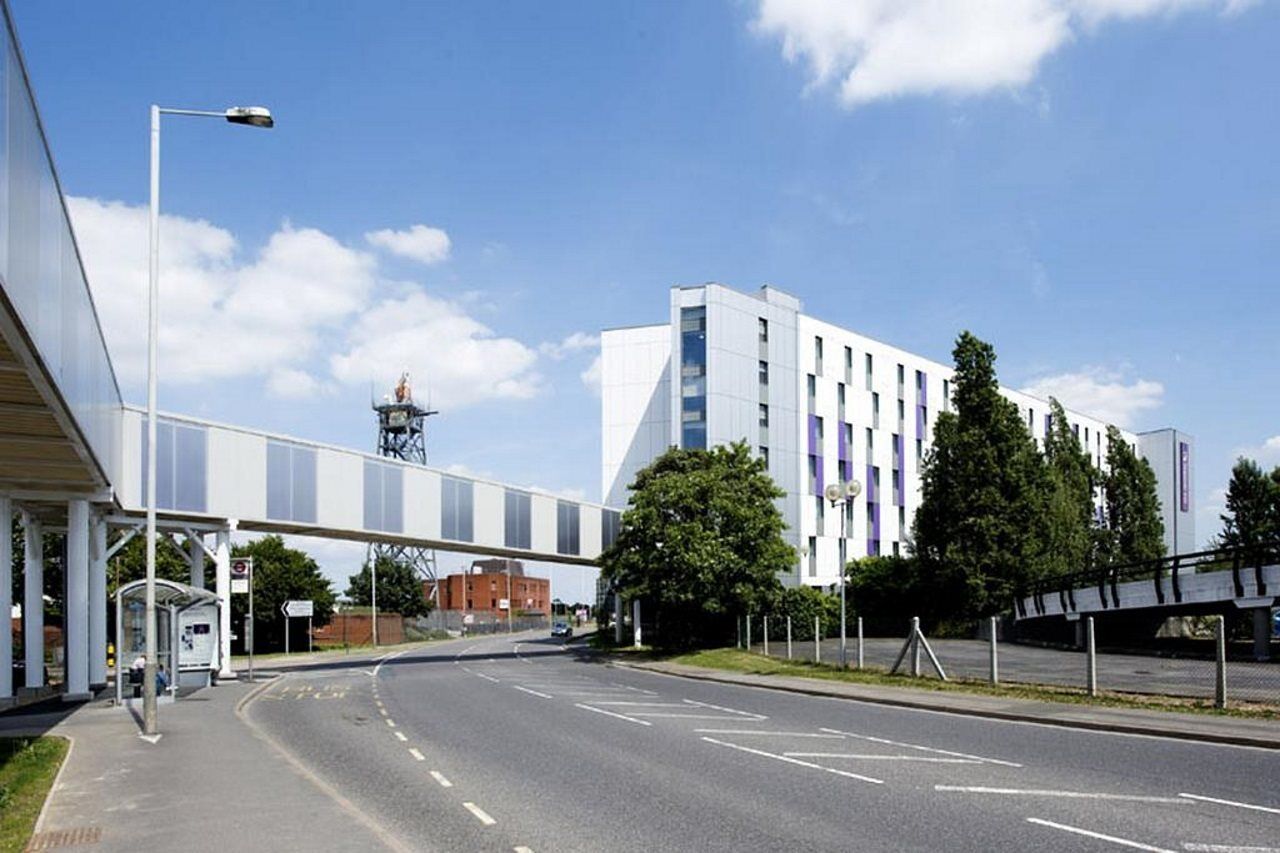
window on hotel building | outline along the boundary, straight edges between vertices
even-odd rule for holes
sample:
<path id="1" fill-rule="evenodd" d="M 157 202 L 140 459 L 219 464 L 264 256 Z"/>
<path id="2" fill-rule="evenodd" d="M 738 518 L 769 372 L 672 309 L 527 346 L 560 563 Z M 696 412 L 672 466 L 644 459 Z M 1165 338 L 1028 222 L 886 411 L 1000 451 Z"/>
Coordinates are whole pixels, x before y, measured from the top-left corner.
<path id="1" fill-rule="evenodd" d="M 825 511 L 824 498 L 821 496 L 815 496 L 815 532 L 817 536 L 821 536 L 825 535 Z"/>
<path id="2" fill-rule="evenodd" d="M 874 442 L 874 434 L 872 428 L 867 428 L 865 431 L 866 447 L 866 458 L 867 464 L 871 464 L 873 458 Z"/>
<path id="3" fill-rule="evenodd" d="M 871 391 L 873 387 L 873 356 L 870 352 L 865 355 L 865 390 Z"/>
<path id="4" fill-rule="evenodd" d="M 760 343 L 767 343 L 769 338 L 768 327 L 768 321 L 763 318 L 758 318 L 758 339 Z"/>
<path id="5" fill-rule="evenodd" d="M 897 364 L 897 395 L 899 399 L 903 399 L 905 395 L 904 393 L 905 385 L 905 369 L 903 364 Z"/>
<path id="6" fill-rule="evenodd" d="M 879 429 L 880 423 L 880 413 L 879 396 L 877 392 L 872 392 L 872 429 Z"/>
<path id="7" fill-rule="evenodd" d="M 815 411 L 816 397 L 816 377 L 811 374 L 807 376 L 807 399 L 808 413 L 811 414 Z"/>
<path id="8" fill-rule="evenodd" d="M 851 385 L 853 382 L 853 352 L 852 348 L 846 346 L 844 349 L 844 363 L 845 383 Z"/>
<path id="9" fill-rule="evenodd" d="M 923 461 L 923 442 L 921 439 L 917 439 L 915 443 L 916 447 L 916 455 L 917 467 L 919 468 Z"/>
<path id="10" fill-rule="evenodd" d="M 769 383 L 769 375 L 768 362 L 763 360 L 758 362 L 758 376 L 760 387 L 767 387 Z"/>
<path id="11" fill-rule="evenodd" d="M 820 337 L 814 337 L 814 349 L 815 375 L 823 375 L 823 339 Z"/>
<path id="12" fill-rule="evenodd" d="M 943 379 L 943 411 L 950 411 L 950 381 L 947 379 Z"/>
<path id="13" fill-rule="evenodd" d="M 769 448 L 766 446 L 760 446 L 758 449 L 758 455 L 763 460 L 766 470 L 768 469 L 769 461 Z"/>
<path id="14" fill-rule="evenodd" d="M 706 449 L 706 310 L 704 306 L 681 308 L 681 373 L 682 385 L 681 404 L 682 446 L 688 449 Z"/>
<path id="15" fill-rule="evenodd" d="M 765 404 L 759 404 L 758 411 L 758 423 L 761 428 L 766 429 L 769 427 L 769 407 Z"/>
<path id="16" fill-rule="evenodd" d="M 809 537 L 808 542 L 808 573 L 811 578 L 817 576 L 817 541 L 816 537 Z"/>
<path id="17" fill-rule="evenodd" d="M 897 402 L 897 420 L 899 433 L 904 432 L 905 418 L 905 404 L 904 400 L 900 399 Z"/>
<path id="18" fill-rule="evenodd" d="M 838 414 L 838 420 L 845 421 L 845 408 L 846 400 L 845 383 L 838 383 L 837 390 Z"/>
<path id="19" fill-rule="evenodd" d="M 815 492 L 817 488 L 818 466 L 818 457 L 811 455 L 808 458 L 808 490 L 811 494 Z"/>

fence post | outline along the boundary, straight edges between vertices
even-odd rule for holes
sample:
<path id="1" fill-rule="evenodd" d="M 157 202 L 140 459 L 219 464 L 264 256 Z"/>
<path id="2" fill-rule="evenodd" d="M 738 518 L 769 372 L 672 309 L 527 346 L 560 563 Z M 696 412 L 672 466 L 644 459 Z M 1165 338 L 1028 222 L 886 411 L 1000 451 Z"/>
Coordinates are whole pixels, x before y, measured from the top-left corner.
<path id="1" fill-rule="evenodd" d="M 1096 653 L 1094 619 L 1090 615 L 1086 620 L 1086 643 L 1087 665 L 1086 671 L 1087 679 L 1087 692 L 1090 697 L 1097 697 L 1097 691 Z"/>
<path id="2" fill-rule="evenodd" d="M 633 600 L 633 647 L 640 648 L 642 644 L 641 609 L 641 602 L 638 598 Z"/>
<path id="3" fill-rule="evenodd" d="M 745 618 L 746 632 L 746 649 L 749 653 L 751 650 L 751 622 L 750 613 L 747 613 Z"/>
<path id="4" fill-rule="evenodd" d="M 911 675 L 916 678 L 920 677 L 921 672 L 920 663 L 920 646 L 919 642 L 920 636 L 919 617 L 912 617 L 911 626 Z"/>
<path id="5" fill-rule="evenodd" d="M 735 618 L 735 649 L 742 649 L 742 622 Z"/>
<path id="6" fill-rule="evenodd" d="M 863 634 L 863 618 L 859 616 L 857 619 L 857 644 L 856 653 L 857 667 L 860 671 L 864 665 Z"/>
<path id="7" fill-rule="evenodd" d="M 791 660 L 793 656 L 792 651 L 792 620 L 789 614 L 786 619 L 786 631 L 787 653 L 787 659 Z"/>
<path id="8" fill-rule="evenodd" d="M 763 618 L 763 653 L 765 656 L 769 656 L 769 619 L 766 614 Z"/>
<path id="9" fill-rule="evenodd" d="M 820 616 L 815 615 L 814 622 L 814 644 L 815 656 L 814 660 L 815 664 L 820 663 L 821 657 L 820 643 L 821 639 Z"/>
<path id="10" fill-rule="evenodd" d="M 1216 660 L 1215 707 L 1219 709 L 1225 709 L 1227 704 L 1226 685 L 1226 646 L 1225 623 L 1224 616 L 1218 615 L 1215 626 Z"/>
<path id="11" fill-rule="evenodd" d="M 998 620 L 996 616 L 990 617 L 990 650 L 989 654 L 990 666 L 990 683 L 993 685 L 999 685 L 998 664 L 997 635 L 997 626 Z"/>

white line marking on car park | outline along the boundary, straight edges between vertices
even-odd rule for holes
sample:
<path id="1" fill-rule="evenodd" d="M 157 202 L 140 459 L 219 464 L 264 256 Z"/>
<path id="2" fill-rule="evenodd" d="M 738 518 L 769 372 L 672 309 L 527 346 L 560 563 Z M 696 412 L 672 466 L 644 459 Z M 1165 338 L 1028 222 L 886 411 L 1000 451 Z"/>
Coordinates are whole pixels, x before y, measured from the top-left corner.
<path id="1" fill-rule="evenodd" d="M 744 711 L 689 699 L 685 698 L 683 702 L 696 706 L 738 715 L 757 720 L 767 719 L 767 716 L 752 712 Z"/>
<path id="2" fill-rule="evenodd" d="M 815 738 L 820 739 L 843 739 L 841 735 L 820 733 L 759 730 L 719 729 L 708 729 L 695 729 L 693 733 L 753 736 L 769 736 Z"/>
<path id="3" fill-rule="evenodd" d="M 429 771 L 433 779 L 438 782 L 441 787 L 447 788 L 452 787 L 452 783 L 441 773 L 435 770 Z"/>
<path id="4" fill-rule="evenodd" d="M 770 758 L 792 764 L 874 784 L 883 784 L 883 780 L 846 771 L 827 767 L 778 754 L 751 748 L 703 736 L 701 740 L 712 744 L 726 747 L 751 754 Z"/>
<path id="5" fill-rule="evenodd" d="M 385 707 L 379 707 L 379 712 L 385 717 L 389 715 L 388 712 Z"/>
<path id="6" fill-rule="evenodd" d="M 425 756 L 421 752 L 421 751 L 415 748 L 409 748 L 409 753 L 418 761 L 425 761 Z"/>
<path id="7" fill-rule="evenodd" d="M 646 707 L 663 708 L 682 708 L 686 707 L 678 703 L 651 702 L 637 701 L 614 701 L 598 701 L 594 703 L 595 705 L 610 706 Z"/>
<path id="8" fill-rule="evenodd" d="M 575 707 L 616 718 L 646 726 L 652 726 L 650 722 L 603 709 L 580 703 L 575 703 Z"/>
<path id="9" fill-rule="evenodd" d="M 394 734 L 399 741 L 403 742 L 407 742 L 407 738 L 403 733 L 399 731 L 395 731 Z"/>
<path id="10" fill-rule="evenodd" d="M 968 786 L 934 785 L 935 791 L 1020 796 L 1107 800 L 1158 803 L 1174 803 L 1179 802 L 1178 798 L 1161 796 L 1099 792 L 1088 792 L 1042 789 L 1023 789 Z"/>
<path id="11" fill-rule="evenodd" d="M 496 820 L 489 815 L 482 809 L 473 803 L 464 801 L 463 806 L 475 816 L 483 825 L 488 826 L 496 824 Z"/>
<path id="12" fill-rule="evenodd" d="M 518 685 L 513 685 L 514 689 L 545 699 L 549 699 L 553 698 L 550 694 L 544 693 L 533 689 Z"/>
<path id="13" fill-rule="evenodd" d="M 1027 819 L 1028 822 L 1091 838 L 1108 842 L 1126 847 L 1159 853 L 1174 853 L 1167 849 L 1141 843 L 1080 828 L 1032 817 Z"/>
<path id="14" fill-rule="evenodd" d="M 513 853 L 535 853 L 532 849 L 526 846 L 518 846 L 513 848 Z"/>
<path id="15" fill-rule="evenodd" d="M 1258 811 L 1274 814 L 1280 814 L 1280 808 L 1276 808 L 1234 801 L 1187 793 L 1180 793 L 1178 797 L 1194 800 Z"/>
<path id="16" fill-rule="evenodd" d="M 388 718 L 386 720 L 386 724 L 390 727 L 395 728 L 396 724 L 395 723 L 392 719 Z"/>
<path id="17" fill-rule="evenodd" d="M 1189 843 L 1182 843 L 1183 850 L 1195 853 L 1280 853 L 1280 848 L 1259 846 L 1244 846 L 1217 844 Z"/>
<path id="18" fill-rule="evenodd" d="M 738 721 L 739 717 L 728 715 L 718 714 L 681 714 L 661 712 L 657 712 L 638 711 L 636 712 L 629 712 L 635 716 L 640 717 L 705 720 Z"/>
<path id="19" fill-rule="evenodd" d="M 904 742 L 900 742 L 887 739 L 828 728 L 822 728 L 821 731 L 866 741 L 955 757 L 976 759 L 982 762 L 987 763 L 1017 768 L 1022 768 L 1022 764 L 991 758 Z"/>
<path id="20" fill-rule="evenodd" d="M 865 754 L 820 752 L 786 752 L 782 754 L 790 757 L 807 758 L 824 758 L 870 760 L 880 760 L 929 763 L 960 764 L 979 764 L 984 763 L 975 759 L 902 755 Z"/>

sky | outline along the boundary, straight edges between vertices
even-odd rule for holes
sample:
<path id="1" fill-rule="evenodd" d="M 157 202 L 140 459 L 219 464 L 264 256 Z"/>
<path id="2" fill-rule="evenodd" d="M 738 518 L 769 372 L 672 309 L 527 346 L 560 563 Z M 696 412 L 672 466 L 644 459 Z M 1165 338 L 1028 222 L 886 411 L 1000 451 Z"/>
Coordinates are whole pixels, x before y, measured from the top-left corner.
<path id="1" fill-rule="evenodd" d="M 595 2 L 92 4 L 59 0 L 11 0 L 15 21 L 125 400 L 144 403 L 148 105 L 202 108 L 267 104 L 278 120 L 272 132 L 169 117 L 163 126 L 161 408 L 371 451 L 376 434 L 369 396 L 382 398 L 404 368 L 440 415 L 429 421 L 429 464 L 598 501 L 600 497 L 599 330 L 665 320 L 668 287 L 716 280 L 748 291 L 768 282 L 801 298 L 807 313 L 944 362 L 963 328 L 995 344 L 1001 381 L 1138 430 L 1177 426 L 1197 439 L 1197 538 L 1215 534 L 1231 465 L 1239 454 L 1280 465 L 1280 409 L 1275 392 L 1280 320 L 1280 98 L 1280 3 L 1243 0 L 769 0 Z M 341 588 L 364 556 L 359 545 L 300 540 Z M 553 596 L 582 599 L 592 580 L 582 569 L 553 570 Z M 443 555 L 440 570 L 457 571 L 466 558 Z"/>

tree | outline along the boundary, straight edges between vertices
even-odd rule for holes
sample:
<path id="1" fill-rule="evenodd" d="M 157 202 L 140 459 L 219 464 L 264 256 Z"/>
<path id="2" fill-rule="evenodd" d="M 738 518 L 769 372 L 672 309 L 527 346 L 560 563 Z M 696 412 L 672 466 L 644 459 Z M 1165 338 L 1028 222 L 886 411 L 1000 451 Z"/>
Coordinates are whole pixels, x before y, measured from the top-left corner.
<path id="1" fill-rule="evenodd" d="M 1048 469 L 1048 492 L 1046 500 L 1046 571 L 1050 574 L 1063 574 L 1084 570 L 1093 564 L 1097 540 L 1094 493 L 1099 481 L 1098 473 L 1080 444 L 1078 437 L 1071 428 L 1062 405 L 1055 398 L 1050 398 L 1051 411 L 1050 424 L 1044 444 L 1044 454 Z"/>
<path id="2" fill-rule="evenodd" d="M 1163 528 L 1155 474 L 1148 462 L 1137 455 L 1115 426 L 1108 426 L 1107 470 L 1103 479 L 1106 527 L 1101 536 L 1100 555 L 1107 564 L 1120 565 L 1157 559 L 1164 555 Z"/>
<path id="3" fill-rule="evenodd" d="M 866 628 L 875 634 L 897 635 L 904 632 L 911 618 L 921 614 L 921 609 L 930 598 L 927 590 L 922 587 L 917 558 L 894 555 L 864 557 L 851 561 L 847 568 L 847 584 L 846 593 L 852 613 L 864 618 Z M 933 627 L 930 621 L 925 627 L 927 631 Z M 930 619 L 934 614 L 934 609 L 930 608 Z"/>
<path id="4" fill-rule="evenodd" d="M 1220 516 L 1223 523 L 1223 529 L 1218 539 L 1220 545 L 1226 547 L 1240 547 L 1280 540 L 1280 466 L 1276 467 L 1268 476 L 1254 460 L 1240 457 L 1234 465 L 1226 496 L 1226 513 Z"/>
<path id="5" fill-rule="evenodd" d="M 433 606 L 423 593 L 422 581 L 410 565 L 379 555 L 376 559 L 378 610 L 384 613 L 396 613 L 408 617 L 426 616 Z M 345 594 L 355 605 L 372 606 L 370 562 L 366 561 L 359 573 L 349 577 L 349 585 Z"/>
<path id="6" fill-rule="evenodd" d="M 1002 610 L 1026 582 L 1045 573 L 1045 507 L 1048 490 L 1047 467 L 1015 405 L 1000 394 L 995 369 L 994 348 L 966 331 L 960 335 L 953 351 L 956 371 L 953 379 L 955 412 L 941 412 L 934 427 L 934 443 L 922 470 L 922 501 L 914 522 L 913 550 L 920 560 L 921 590 L 928 595 L 921 603 L 921 617 L 970 619 Z"/>
<path id="7" fill-rule="evenodd" d="M 781 591 L 778 574 L 794 567 L 795 551 L 781 538 L 785 525 L 775 502 L 786 494 L 769 479 L 764 461 L 752 457 L 744 442 L 705 450 L 687 450 L 673 447 L 637 474 L 616 542 L 601 557 L 602 574 L 613 583 L 624 598 L 641 598 L 648 610 L 645 619 L 656 622 L 655 641 L 670 647 L 724 642 L 733 636 L 734 619 L 748 612 L 766 613 Z"/>
<path id="8" fill-rule="evenodd" d="M 233 556 L 253 558 L 253 580 L 255 647 L 258 652 L 283 647 L 285 623 L 281 608 L 286 600 L 310 600 L 314 602 L 314 625 L 326 624 L 331 618 L 335 597 L 329 580 L 324 577 L 315 561 L 303 551 L 286 547 L 280 535 L 268 535 L 233 548 Z M 248 605 L 249 595 L 232 595 L 232 623 L 237 632 L 243 624 Z"/>

